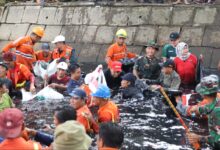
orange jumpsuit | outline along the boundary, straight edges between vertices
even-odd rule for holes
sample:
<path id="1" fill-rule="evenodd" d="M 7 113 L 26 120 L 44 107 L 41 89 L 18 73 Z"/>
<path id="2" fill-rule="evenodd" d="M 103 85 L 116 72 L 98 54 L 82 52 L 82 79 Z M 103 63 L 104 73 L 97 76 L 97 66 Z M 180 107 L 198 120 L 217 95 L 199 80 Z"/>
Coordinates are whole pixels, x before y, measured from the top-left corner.
<path id="1" fill-rule="evenodd" d="M 44 57 L 43 52 L 45 51 L 41 50 L 36 52 L 35 51 L 36 60 L 45 61 L 46 62 L 50 62 L 52 59 L 51 52 L 47 52 L 49 53 L 47 57 Z"/>
<path id="2" fill-rule="evenodd" d="M 13 85 L 15 88 L 19 86 L 16 85 L 21 84 L 28 80 L 32 82 L 33 82 L 34 78 L 33 74 L 30 71 L 25 65 L 21 64 L 15 62 L 15 67 L 13 69 L 9 69 L 7 73 L 7 78 L 11 80 L 13 84 Z"/>
<path id="3" fill-rule="evenodd" d="M 23 138 L 21 137 L 17 137 L 19 138 L 11 139 L 6 139 L 1 143 L 0 144 L 0 149 L 3 150 L 14 150 L 12 149 L 16 150 L 14 149 L 21 150 L 42 150 L 42 146 L 38 143 L 31 141 L 27 141 Z"/>
<path id="4" fill-rule="evenodd" d="M 109 67 L 112 61 L 119 61 L 119 60 L 127 57 L 128 58 L 132 58 L 136 57 L 136 54 L 132 53 L 127 51 L 127 48 L 125 44 L 122 45 L 124 46 L 120 46 L 117 43 L 113 44 L 109 47 L 106 55 L 106 59 L 109 58 L 110 58 L 110 61 L 108 63 Z"/>
<path id="5" fill-rule="evenodd" d="M 98 113 L 98 120 L 100 123 L 105 122 L 119 122 L 119 111 L 117 105 L 112 102 L 113 101 L 108 101 L 107 104 L 106 104 L 103 106 L 99 108 Z"/>
<path id="6" fill-rule="evenodd" d="M 35 54 L 33 49 L 34 43 L 32 41 L 30 36 L 24 36 L 26 37 L 21 37 L 16 40 L 12 42 L 11 42 L 4 47 L 3 50 L 4 53 L 10 51 L 10 49 L 15 48 L 16 60 L 17 63 L 19 63 L 23 64 L 29 68 L 30 70 L 34 70 L 33 69 L 32 63 L 36 61 L 35 58 Z"/>
<path id="7" fill-rule="evenodd" d="M 69 60 L 71 56 L 71 53 L 73 48 L 68 46 L 65 46 L 64 50 L 60 53 L 58 49 L 54 49 L 52 53 L 52 59 L 56 59 L 64 57 L 65 58 Z"/>
<path id="8" fill-rule="evenodd" d="M 77 112 L 77 121 L 81 123 L 85 128 L 86 132 L 93 132 L 98 133 L 98 125 L 96 124 L 91 124 L 89 120 L 84 116 L 84 113 L 89 115 L 92 116 L 92 114 L 88 107 L 86 106 L 88 105 L 84 105 L 84 106 L 78 109 Z"/>

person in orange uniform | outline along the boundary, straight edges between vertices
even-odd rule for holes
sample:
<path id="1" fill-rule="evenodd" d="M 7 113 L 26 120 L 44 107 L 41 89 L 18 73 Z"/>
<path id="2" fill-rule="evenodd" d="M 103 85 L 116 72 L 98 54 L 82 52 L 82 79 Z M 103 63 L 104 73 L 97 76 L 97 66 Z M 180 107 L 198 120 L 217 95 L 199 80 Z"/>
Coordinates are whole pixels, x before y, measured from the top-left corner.
<path id="1" fill-rule="evenodd" d="M 7 78 L 11 80 L 13 85 L 14 89 L 19 89 L 23 87 L 28 88 L 29 88 L 30 92 L 34 93 L 35 92 L 34 79 L 35 79 L 34 76 L 26 66 L 22 64 L 16 62 L 16 55 L 11 52 L 5 52 L 3 56 L 4 63 L 8 66 Z"/>
<path id="2" fill-rule="evenodd" d="M 98 121 L 99 123 L 106 122 L 119 122 L 119 111 L 117 105 L 111 101 L 110 102 L 110 97 L 111 95 L 110 90 L 106 85 L 100 84 L 97 89 L 96 92 L 92 93 L 92 96 L 94 105 L 98 106 L 99 107 L 98 112 Z"/>
<path id="3" fill-rule="evenodd" d="M 116 43 L 112 44 L 108 49 L 105 60 L 108 65 L 109 66 L 110 66 L 112 61 L 118 61 L 125 58 L 132 58 L 136 57 L 136 54 L 132 53 L 127 51 L 127 47 L 126 46 L 125 41 L 127 37 L 127 32 L 123 29 L 121 29 L 117 31 L 116 35 L 117 39 L 116 37 Z"/>
<path id="4" fill-rule="evenodd" d="M 0 136 L 4 138 L 4 140 L 1 144 L 0 142 L 0 149 L 3 150 L 11 150 L 15 149 L 24 150 L 42 150 L 42 146 L 38 143 L 31 141 L 32 140 L 27 141 L 23 138 L 21 136 L 22 131 L 24 128 L 24 116 L 22 112 L 19 109 L 15 108 L 7 108 L 9 109 L 5 109 L 1 114 L 0 112 Z"/>
<path id="5" fill-rule="evenodd" d="M 87 133 L 98 133 L 98 126 L 96 122 L 94 121 L 92 122 L 89 120 L 94 120 L 91 112 L 86 104 L 86 92 L 83 90 L 79 88 L 75 88 L 70 95 L 72 98 L 70 100 L 70 104 L 77 112 L 77 121 L 81 123 L 84 126 Z M 90 118 L 91 116 L 91 119 L 87 119 L 89 115 Z"/>
<path id="6" fill-rule="evenodd" d="M 50 47 L 48 43 L 43 43 L 42 46 L 42 50 L 40 50 L 36 52 L 35 51 L 36 60 L 39 61 L 49 62 L 53 59 L 52 58 L 50 50 Z"/>
<path id="7" fill-rule="evenodd" d="M 65 41 L 65 37 L 61 35 L 59 35 L 55 37 L 54 41 L 52 41 L 53 45 L 54 43 L 56 47 L 53 51 L 52 54 L 52 59 L 59 59 L 64 57 L 65 58 L 68 60 L 70 60 L 71 54 L 73 48 L 69 46 L 66 45 Z"/>
<path id="8" fill-rule="evenodd" d="M 18 38 L 18 39 L 6 45 L 3 49 L 3 53 L 9 52 L 12 48 L 16 48 L 15 49 L 14 53 L 16 54 L 16 62 L 19 63 L 23 64 L 29 68 L 32 72 L 33 68 L 32 63 L 35 62 L 35 55 L 33 47 L 38 41 L 40 41 L 44 34 L 44 29 L 41 27 L 38 27 L 34 28 L 31 34 L 27 36 Z"/>

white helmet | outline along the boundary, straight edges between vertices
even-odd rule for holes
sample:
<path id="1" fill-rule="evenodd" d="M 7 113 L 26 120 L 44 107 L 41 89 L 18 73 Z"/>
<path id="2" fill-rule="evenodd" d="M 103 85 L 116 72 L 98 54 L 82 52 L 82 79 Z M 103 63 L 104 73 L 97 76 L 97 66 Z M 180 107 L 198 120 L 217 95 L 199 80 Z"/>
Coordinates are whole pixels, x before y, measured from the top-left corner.
<path id="1" fill-rule="evenodd" d="M 68 68 L 68 67 L 67 63 L 63 62 L 61 62 L 57 65 L 57 69 L 67 70 Z"/>
<path id="2" fill-rule="evenodd" d="M 54 41 L 51 42 L 54 44 L 60 42 L 65 42 L 65 37 L 61 35 L 59 35 L 55 37 Z"/>

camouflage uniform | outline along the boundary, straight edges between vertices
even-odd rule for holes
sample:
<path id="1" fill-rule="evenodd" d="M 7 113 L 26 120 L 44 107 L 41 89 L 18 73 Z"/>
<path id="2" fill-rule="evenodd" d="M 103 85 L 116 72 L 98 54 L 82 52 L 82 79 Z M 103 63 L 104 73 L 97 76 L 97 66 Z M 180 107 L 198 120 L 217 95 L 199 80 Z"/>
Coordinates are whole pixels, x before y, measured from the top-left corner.
<path id="1" fill-rule="evenodd" d="M 135 68 L 138 72 L 138 74 L 140 78 L 151 79 L 158 79 L 159 75 L 160 75 L 161 69 L 160 64 L 159 66 L 160 61 L 159 59 L 155 57 L 152 59 L 146 57 L 142 57 L 140 58 L 136 61 L 136 62 L 134 66 L 134 70 Z"/>
<path id="2" fill-rule="evenodd" d="M 214 99 L 212 103 L 206 105 L 198 108 L 198 111 L 200 115 L 207 115 L 208 117 L 208 124 L 209 130 L 210 136 L 209 134 L 208 140 L 209 144 L 215 148 L 213 149 L 220 149 L 220 99 L 216 98 Z M 204 95 L 208 95 L 214 93 L 216 93 L 218 90 L 218 86 L 219 80 L 217 76 L 215 75 L 212 75 L 202 78 L 200 84 L 197 85 L 196 90 L 199 94 Z"/>
<path id="3" fill-rule="evenodd" d="M 208 117 L 208 124 L 210 136 L 209 135 L 208 140 L 209 144 L 215 148 L 220 148 L 220 100 L 216 98 L 212 103 L 207 105 L 203 107 L 199 107 L 199 113 L 202 115 L 207 115 Z"/>

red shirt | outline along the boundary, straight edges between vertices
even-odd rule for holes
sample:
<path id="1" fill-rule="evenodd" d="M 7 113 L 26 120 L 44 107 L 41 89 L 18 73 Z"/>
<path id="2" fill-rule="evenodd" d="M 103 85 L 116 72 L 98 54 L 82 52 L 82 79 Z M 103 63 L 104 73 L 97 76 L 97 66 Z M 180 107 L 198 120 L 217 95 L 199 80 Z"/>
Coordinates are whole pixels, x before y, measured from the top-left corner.
<path id="1" fill-rule="evenodd" d="M 182 60 L 178 57 L 175 58 L 174 61 L 176 68 L 176 70 L 179 75 L 181 79 L 181 83 L 187 85 L 189 85 L 195 83 L 196 72 L 197 64 L 197 57 L 195 55 L 191 54 L 190 55 L 188 59 L 184 61 Z"/>
<path id="2" fill-rule="evenodd" d="M 68 81 L 69 83 L 70 77 L 66 75 L 61 79 L 58 79 L 57 76 L 57 74 L 53 74 L 49 79 L 48 84 L 57 83 L 55 84 L 67 85 Z M 63 92 L 65 91 L 57 88 L 56 90 L 62 93 Z"/>

